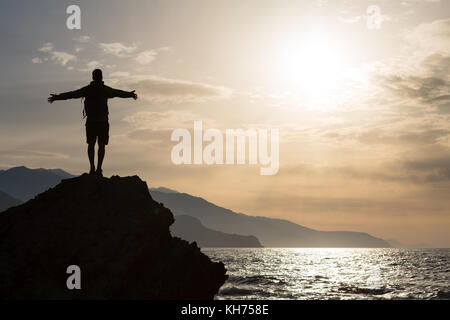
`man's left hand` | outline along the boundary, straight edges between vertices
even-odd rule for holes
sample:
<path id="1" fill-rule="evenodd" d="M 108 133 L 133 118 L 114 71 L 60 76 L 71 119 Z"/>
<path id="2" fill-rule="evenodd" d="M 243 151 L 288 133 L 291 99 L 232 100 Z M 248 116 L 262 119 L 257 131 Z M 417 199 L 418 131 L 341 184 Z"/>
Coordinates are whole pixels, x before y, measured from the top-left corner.
<path id="1" fill-rule="evenodd" d="M 53 103 L 56 99 L 56 94 L 51 94 L 49 98 L 48 97 L 48 101 L 50 104 Z"/>

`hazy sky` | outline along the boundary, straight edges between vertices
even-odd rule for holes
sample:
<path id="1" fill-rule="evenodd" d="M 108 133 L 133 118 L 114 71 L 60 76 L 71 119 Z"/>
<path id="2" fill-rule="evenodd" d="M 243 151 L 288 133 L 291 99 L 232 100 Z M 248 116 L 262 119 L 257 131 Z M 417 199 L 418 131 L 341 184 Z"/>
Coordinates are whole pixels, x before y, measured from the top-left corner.
<path id="1" fill-rule="evenodd" d="M 151 187 L 164 186 L 203 197 L 217 204 L 246 214 L 285 218 L 306 226 L 322 230 L 353 230 L 408 243 L 425 242 L 438 246 L 450 246 L 450 91 L 450 0 L 365 1 L 361 0 L 321 1 L 244 0 L 210 1 L 2 1 L 0 5 L 1 74 L 0 85 L 0 168 L 23 165 L 33 168 L 61 168 L 73 173 L 84 173 L 88 168 L 81 100 L 46 103 L 49 94 L 77 89 L 90 81 L 92 68 L 102 67 L 107 85 L 129 90 L 136 89 L 140 100 L 110 100 L 111 137 L 104 166 L 105 175 L 140 175 Z M 192 129 L 194 120 L 203 120 L 205 129 L 278 128 L 280 132 L 280 169 L 276 176 L 260 176 L 259 165 L 173 165 L 170 155 L 174 143 L 169 140 L 174 128 Z M 81 9 L 81 30 L 67 30 L 66 7 L 77 3 Z M 380 8 L 380 29 L 369 28 L 367 9 L 370 4 Z"/>

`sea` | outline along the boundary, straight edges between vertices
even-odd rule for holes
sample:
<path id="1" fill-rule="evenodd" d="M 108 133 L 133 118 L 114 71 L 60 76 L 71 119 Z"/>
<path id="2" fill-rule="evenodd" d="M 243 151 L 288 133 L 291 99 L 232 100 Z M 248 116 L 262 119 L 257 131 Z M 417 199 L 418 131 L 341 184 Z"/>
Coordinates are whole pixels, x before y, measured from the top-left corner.
<path id="1" fill-rule="evenodd" d="M 367 299 L 437 299 L 450 300 L 450 249 L 438 249 L 350 248 L 203 248 L 202 251 L 214 261 L 224 262 L 229 277 L 216 296 L 217 300 L 241 299 L 320 300 Z"/>

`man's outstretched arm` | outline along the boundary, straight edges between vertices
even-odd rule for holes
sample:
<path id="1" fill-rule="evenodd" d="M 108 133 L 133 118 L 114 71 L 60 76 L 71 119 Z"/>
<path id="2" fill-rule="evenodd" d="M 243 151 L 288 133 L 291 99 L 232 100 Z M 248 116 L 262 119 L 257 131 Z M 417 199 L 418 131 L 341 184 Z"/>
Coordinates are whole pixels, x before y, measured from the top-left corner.
<path id="1" fill-rule="evenodd" d="M 135 90 L 131 91 L 130 92 L 112 88 L 110 87 L 108 87 L 108 94 L 109 98 L 113 98 L 117 97 L 124 98 L 132 98 L 136 100 L 137 99 L 137 95 L 135 92 Z"/>
<path id="2" fill-rule="evenodd" d="M 78 90 L 67 92 L 59 94 L 51 94 L 48 100 L 49 103 L 53 103 L 53 101 L 60 100 L 64 100 L 80 98 L 85 97 L 85 87 Z"/>

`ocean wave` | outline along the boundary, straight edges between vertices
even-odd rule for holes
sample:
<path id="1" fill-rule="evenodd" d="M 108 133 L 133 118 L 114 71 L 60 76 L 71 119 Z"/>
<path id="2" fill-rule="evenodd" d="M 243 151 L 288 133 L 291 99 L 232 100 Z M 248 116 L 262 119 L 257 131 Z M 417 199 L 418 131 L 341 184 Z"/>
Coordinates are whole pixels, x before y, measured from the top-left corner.
<path id="1" fill-rule="evenodd" d="M 435 298 L 436 299 L 446 300 L 450 300 L 450 291 L 448 290 L 441 289 L 443 290 L 439 290 Z"/>
<path id="2" fill-rule="evenodd" d="M 219 291 L 219 295 L 228 296 L 254 296 L 267 297 L 271 296 L 271 294 L 263 290 L 254 288 L 247 288 L 231 286 L 228 286 L 223 288 Z"/>
<path id="3" fill-rule="evenodd" d="M 228 282 L 239 285 L 286 285 L 287 283 L 282 280 L 277 278 L 273 276 L 255 275 L 253 276 L 231 276 L 228 280 Z"/>
<path id="4" fill-rule="evenodd" d="M 377 295 L 382 295 L 387 293 L 392 292 L 392 290 L 385 287 L 375 288 L 364 287 L 352 286 L 347 286 L 343 285 L 337 289 L 342 292 L 354 294 L 358 294 Z"/>

